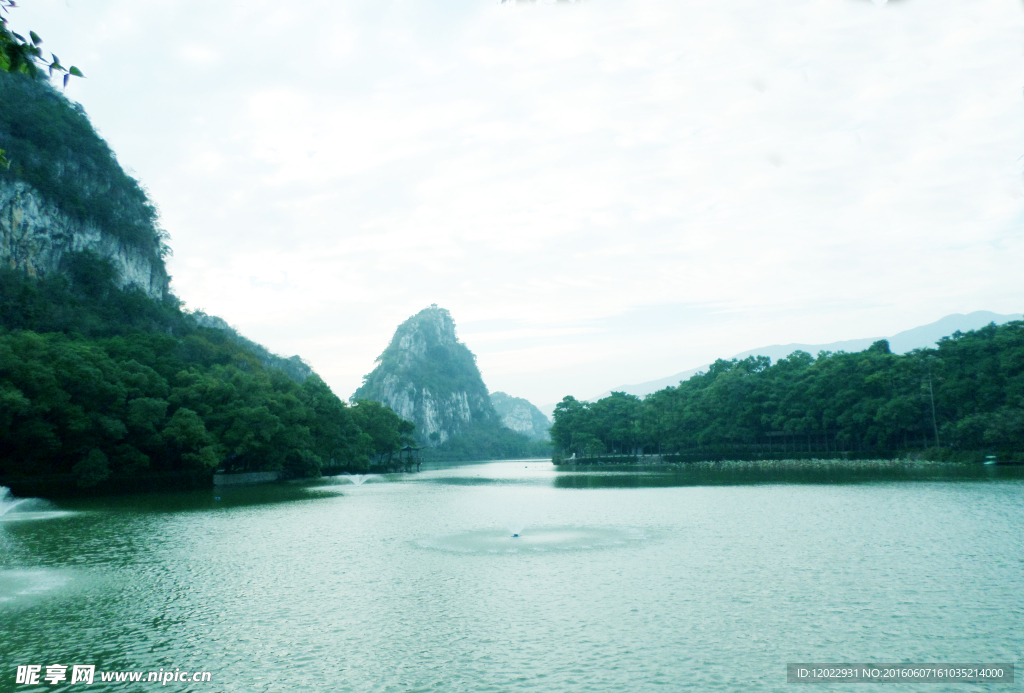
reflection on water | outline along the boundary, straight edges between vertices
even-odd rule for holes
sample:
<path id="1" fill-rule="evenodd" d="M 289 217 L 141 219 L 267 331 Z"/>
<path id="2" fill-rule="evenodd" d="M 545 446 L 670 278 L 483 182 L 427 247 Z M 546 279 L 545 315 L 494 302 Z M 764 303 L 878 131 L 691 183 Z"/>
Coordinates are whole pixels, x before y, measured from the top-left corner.
<path id="1" fill-rule="evenodd" d="M 158 513 L 229 509 L 271 504 L 313 500 L 340 495 L 341 489 L 327 485 L 321 486 L 314 481 L 297 484 L 264 484 L 248 486 L 228 486 L 202 490 L 107 497 L 65 502 L 66 506 L 81 511 L 108 511 Z"/>
<path id="2" fill-rule="evenodd" d="M 471 476 L 467 477 L 460 477 L 444 478 L 442 477 L 428 478 L 423 479 L 424 483 L 428 483 L 439 484 L 447 486 L 490 486 L 510 483 L 507 479 L 487 478 Z M 523 483 L 529 483 L 533 480 L 523 480 Z"/>

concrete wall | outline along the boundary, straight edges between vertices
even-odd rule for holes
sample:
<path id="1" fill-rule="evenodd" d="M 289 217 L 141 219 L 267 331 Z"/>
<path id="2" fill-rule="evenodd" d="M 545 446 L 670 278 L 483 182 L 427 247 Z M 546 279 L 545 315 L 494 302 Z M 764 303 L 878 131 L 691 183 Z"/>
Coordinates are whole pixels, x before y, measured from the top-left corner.
<path id="1" fill-rule="evenodd" d="M 244 485 L 249 484 L 267 483 L 280 479 L 280 472 L 258 472 L 254 473 L 216 474 L 213 477 L 214 486 Z"/>

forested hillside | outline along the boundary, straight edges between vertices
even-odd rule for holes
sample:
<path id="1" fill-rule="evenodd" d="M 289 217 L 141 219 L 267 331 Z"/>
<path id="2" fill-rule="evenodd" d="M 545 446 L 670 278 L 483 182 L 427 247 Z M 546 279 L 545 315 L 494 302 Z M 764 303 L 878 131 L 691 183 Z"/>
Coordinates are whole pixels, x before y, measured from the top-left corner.
<path id="1" fill-rule="evenodd" d="M 95 131 L 81 106 L 69 101 L 40 74 L 36 77 L 0 70 L 0 147 L 5 153 L 7 166 L 0 166 L 0 181 L 25 183 L 70 218 L 99 226 L 105 233 L 127 244 L 144 249 L 156 263 L 170 252 L 165 233 L 159 228 L 156 208 L 138 182 L 124 172 L 107 144 Z"/>
<path id="2" fill-rule="evenodd" d="M 479 424 L 449 439 L 437 447 L 424 448 L 421 455 L 425 461 L 443 461 L 447 462 L 464 461 L 499 460 L 534 458 L 550 458 L 551 448 L 547 441 L 531 439 L 496 422 L 488 422 L 484 424 Z"/>
<path id="3" fill-rule="evenodd" d="M 169 253 L 166 234 L 159 228 L 156 209 L 139 183 L 124 172 L 79 105 L 73 104 L 38 74 L 5 71 L 14 64 L 0 62 L 0 369 L 0 485 L 43 495 L 166 487 L 207 483 L 216 468 L 232 471 L 280 471 L 291 476 L 318 475 L 321 469 L 360 471 L 392 468 L 397 450 L 410 442 L 413 426 L 377 403 L 344 404 L 297 356 L 285 360 L 241 336 L 220 319 L 185 311 L 169 291 L 163 258 Z"/>
<path id="4" fill-rule="evenodd" d="M 798 351 L 772 365 L 767 356 L 715 362 L 707 371 L 643 399 L 619 392 L 591 404 L 567 397 L 556 407 L 551 435 L 559 456 L 646 453 L 677 454 L 684 460 L 779 456 L 804 453 L 819 456 L 914 454 L 936 459 L 978 461 L 993 453 L 1002 461 L 1024 462 L 1024 322 L 1018 321 L 943 338 L 936 349 L 920 349 L 904 355 L 893 355 L 884 339 L 861 353 L 821 353 L 817 357 Z"/>
<path id="5" fill-rule="evenodd" d="M 17 270 L 0 269 L 0 484 L 13 485 L 26 478 L 46 477 L 55 484 L 76 487 L 129 487 L 160 475 L 208 476 L 217 467 L 232 471 L 278 470 L 294 476 L 317 475 L 323 466 L 356 470 L 386 467 L 393 454 L 407 442 L 412 426 L 384 407 L 372 403 L 347 406 L 315 374 L 298 383 L 280 369 L 263 367 L 260 357 L 223 330 L 203 327 L 171 298 L 160 304 L 138 291 L 119 291 L 112 281 L 110 264 L 94 256 L 77 257 L 70 277 L 58 275 L 32 280 Z"/>

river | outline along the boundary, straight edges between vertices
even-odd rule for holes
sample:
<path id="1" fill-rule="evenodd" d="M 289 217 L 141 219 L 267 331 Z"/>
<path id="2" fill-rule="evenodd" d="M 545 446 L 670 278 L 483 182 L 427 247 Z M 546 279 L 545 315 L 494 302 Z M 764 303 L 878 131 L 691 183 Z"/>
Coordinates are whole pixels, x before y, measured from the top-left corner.
<path id="1" fill-rule="evenodd" d="M 25 501 L 0 518 L 0 690 L 63 691 L 65 684 L 14 685 L 18 665 L 93 665 L 97 671 L 210 672 L 209 682 L 112 684 L 66 685 L 67 690 L 326 691 L 786 691 L 786 662 L 1017 662 L 1024 647 L 1024 477 L 1018 467 L 904 478 L 869 474 L 837 484 L 782 476 L 719 484 L 678 473 L 623 471 L 558 471 L 547 461 L 517 461 L 429 469 L 417 474 L 371 477 L 359 486 L 340 478 L 277 485 L 58 503 Z M 971 690 L 1020 690 L 1018 684 L 993 684 Z M 927 684 L 927 691 L 964 690 L 964 685 Z M 838 684 L 828 690 L 864 691 L 862 685 Z"/>

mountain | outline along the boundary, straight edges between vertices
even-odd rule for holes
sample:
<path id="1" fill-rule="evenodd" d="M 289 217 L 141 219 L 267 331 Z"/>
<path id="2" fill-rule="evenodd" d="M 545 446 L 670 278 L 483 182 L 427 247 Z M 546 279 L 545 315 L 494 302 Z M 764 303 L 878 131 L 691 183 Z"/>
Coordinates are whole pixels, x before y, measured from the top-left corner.
<path id="1" fill-rule="evenodd" d="M 434 304 L 411 317 L 398 327 L 390 343 L 377 360 L 377 365 L 350 399 L 359 409 L 361 401 L 369 400 L 384 404 L 405 420 L 415 424 L 415 436 L 425 461 L 474 461 L 547 457 L 550 453 L 548 439 L 540 432 L 551 424 L 528 402 L 500 393 L 490 396 L 476 365 L 475 356 L 456 336 L 454 321 L 448 311 Z M 496 404 L 504 412 L 504 416 L 496 410 Z"/>
<path id="2" fill-rule="evenodd" d="M 495 410 L 501 418 L 503 425 L 512 430 L 523 434 L 534 440 L 548 440 L 551 422 L 538 408 L 525 399 L 513 397 L 503 392 L 495 392 L 490 395 L 491 402 Z"/>
<path id="3" fill-rule="evenodd" d="M 784 358 L 796 351 L 803 351 L 815 356 L 820 351 L 838 352 L 842 351 L 850 353 L 862 351 L 881 339 L 888 339 L 891 351 L 900 354 L 907 353 L 915 349 L 933 347 L 942 338 L 958 331 L 965 332 L 978 329 L 992 323 L 999 325 L 1024 317 L 1020 314 L 1001 315 L 987 311 L 976 311 L 968 314 L 950 314 L 933 323 L 900 332 L 890 337 L 872 337 L 816 345 L 796 343 L 760 347 L 736 354 L 733 358 L 741 360 L 750 356 L 768 356 L 774 361 Z M 709 363 L 667 377 L 636 384 L 619 386 L 590 399 L 595 401 L 608 396 L 615 390 L 642 397 L 646 395 L 680 383 L 709 368 Z"/>
<path id="4" fill-rule="evenodd" d="M 123 171 L 109 147 L 95 131 L 81 106 L 69 101 L 46 80 L 0 71 L 0 146 L 12 166 L 0 169 L 0 264 L 34 279 L 59 274 L 73 280 L 82 276 L 82 266 L 95 258 L 111 266 L 111 279 L 119 289 L 137 289 L 153 300 L 172 300 L 164 258 L 170 252 L 167 235 L 158 224 L 156 210 L 140 184 Z M 199 326 L 221 330 L 234 342 L 256 355 L 264 367 L 281 369 L 299 384 L 313 372 L 298 356 L 282 358 L 240 335 L 222 319 L 197 312 L 191 315 Z"/>
<path id="5" fill-rule="evenodd" d="M 157 213 L 141 186 L 121 169 L 108 145 L 98 136 L 81 107 L 69 101 L 45 80 L 0 71 L 0 146 L 11 166 L 0 169 L 0 263 L 13 269 L 21 269 L 30 277 L 67 272 L 73 255 L 87 250 L 112 264 L 118 286 L 138 288 L 153 299 L 162 299 L 168 294 L 169 280 L 163 260 L 168 251 L 165 234 L 157 225 Z"/>
<path id="6" fill-rule="evenodd" d="M 384 403 L 404 419 L 415 423 L 417 440 L 421 445 L 436 446 L 479 423 L 495 423 L 499 420 L 475 362 L 475 356 L 457 339 L 454 322 L 448 311 L 434 304 L 411 317 L 398 327 L 389 345 L 378 358 L 376 368 L 364 378 L 364 383 L 352 396 L 351 401 L 366 399 Z"/>
<path id="7" fill-rule="evenodd" d="M 214 472 L 273 472 L 295 477 L 318 476 L 322 470 L 360 472 L 405 469 L 411 462 L 400 453 L 413 426 L 376 402 L 348 408 L 299 357 L 281 358 L 238 334 L 223 319 L 185 310 L 170 290 L 164 259 L 170 251 L 154 207 L 139 183 L 126 174 L 81 109 L 44 81 L 0 70 L 0 245 L 0 485 L 19 495 L 51 497 L 211 486 Z"/>
<path id="8" fill-rule="evenodd" d="M 248 339 L 239 333 L 222 318 L 208 315 L 201 311 L 196 311 L 190 314 L 199 326 L 220 330 L 233 342 L 241 346 L 257 357 L 264 368 L 273 368 L 285 372 L 291 379 L 300 384 L 314 373 L 312 369 L 299 355 L 284 357 L 274 354 L 263 346 Z"/>

